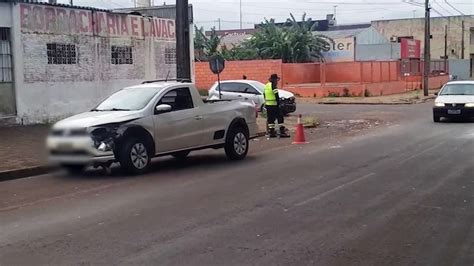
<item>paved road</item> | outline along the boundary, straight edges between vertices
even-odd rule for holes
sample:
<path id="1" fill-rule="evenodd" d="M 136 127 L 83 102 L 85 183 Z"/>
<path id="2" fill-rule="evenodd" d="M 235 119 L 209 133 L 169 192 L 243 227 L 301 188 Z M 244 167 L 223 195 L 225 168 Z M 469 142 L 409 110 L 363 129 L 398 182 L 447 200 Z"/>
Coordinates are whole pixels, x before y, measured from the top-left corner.
<path id="1" fill-rule="evenodd" d="M 0 265 L 68 265 L 72 264 L 173 265 L 474 265 L 474 123 L 431 123 L 430 104 L 406 108 L 408 119 L 386 128 L 369 131 L 361 136 L 326 142 L 315 142 L 306 146 L 281 146 L 271 150 L 253 151 L 247 161 L 229 164 L 219 152 L 199 153 L 186 163 L 163 159 L 157 161 L 152 172 L 138 177 L 104 176 L 92 171 L 80 178 L 57 174 L 0 183 Z"/>

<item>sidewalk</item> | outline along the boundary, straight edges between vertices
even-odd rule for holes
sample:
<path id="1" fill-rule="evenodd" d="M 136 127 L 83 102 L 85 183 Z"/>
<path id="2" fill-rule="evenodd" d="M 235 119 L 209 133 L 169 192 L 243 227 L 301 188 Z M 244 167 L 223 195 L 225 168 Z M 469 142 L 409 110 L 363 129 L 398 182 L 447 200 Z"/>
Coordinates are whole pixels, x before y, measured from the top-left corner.
<path id="1" fill-rule="evenodd" d="M 358 104 L 377 105 L 381 105 L 412 104 L 421 103 L 431 99 L 435 98 L 434 93 L 439 90 L 429 90 L 429 96 L 423 96 L 423 91 L 411 91 L 406 93 L 400 94 L 396 94 L 383 96 L 365 97 L 336 97 L 314 98 L 299 98 L 298 101 L 302 102 L 306 102 L 324 104 Z"/>
<path id="2" fill-rule="evenodd" d="M 10 177 L 7 175 L 19 175 L 18 171 L 28 174 L 28 170 L 35 169 L 37 170 L 45 168 L 47 161 L 47 154 L 45 150 L 45 140 L 49 130 L 50 125 L 35 125 L 33 126 L 0 127 L 0 179 L 4 179 Z"/>

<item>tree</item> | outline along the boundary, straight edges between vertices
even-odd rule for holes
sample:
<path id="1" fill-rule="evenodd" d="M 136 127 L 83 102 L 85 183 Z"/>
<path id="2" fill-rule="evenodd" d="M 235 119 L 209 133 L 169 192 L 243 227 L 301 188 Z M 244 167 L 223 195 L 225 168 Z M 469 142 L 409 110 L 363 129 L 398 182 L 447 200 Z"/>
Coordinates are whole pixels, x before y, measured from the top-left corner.
<path id="1" fill-rule="evenodd" d="M 208 60 L 212 55 L 219 54 L 219 50 L 218 50 L 220 45 L 221 39 L 218 35 L 214 26 L 211 30 L 211 33 L 209 37 L 204 34 L 204 29 L 201 27 L 199 30 L 195 25 L 195 37 L 194 42 L 195 48 L 198 52 L 197 60 L 201 61 Z"/>
<path id="2" fill-rule="evenodd" d="M 294 15 L 290 13 L 290 17 L 286 23 L 290 25 L 288 29 L 289 34 L 287 36 L 291 44 L 290 51 L 290 61 L 295 63 L 317 61 L 325 61 L 322 52 L 330 49 L 330 43 L 335 42 L 331 39 L 322 35 L 314 35 L 313 33 L 318 25 L 317 22 L 313 22 L 311 18 L 306 19 L 306 13 L 303 14 L 300 23 L 295 19 Z"/>
<path id="3" fill-rule="evenodd" d="M 220 52 L 224 59 L 231 61 L 234 60 L 252 60 L 258 58 L 257 54 L 256 49 L 253 48 L 244 43 L 244 44 L 240 45 L 236 45 L 229 49 L 226 45 L 222 45 Z"/>
<path id="4" fill-rule="evenodd" d="M 195 58 L 197 61 L 201 61 L 204 60 L 204 54 L 205 42 L 204 33 L 204 29 L 203 27 L 199 28 L 195 25 L 194 27 L 195 33 L 194 40 Z"/>
<path id="5" fill-rule="evenodd" d="M 255 49 L 258 57 L 262 59 L 281 59 L 285 63 L 298 63 L 318 61 L 324 61 L 323 51 L 328 50 L 333 40 L 325 36 L 312 34 L 318 24 L 310 19 L 306 19 L 306 14 L 303 14 L 301 22 L 296 21 L 294 16 L 290 13 L 290 17 L 284 27 L 280 27 L 276 26 L 274 20 L 266 20 L 260 25 L 259 29 L 246 44 Z"/>

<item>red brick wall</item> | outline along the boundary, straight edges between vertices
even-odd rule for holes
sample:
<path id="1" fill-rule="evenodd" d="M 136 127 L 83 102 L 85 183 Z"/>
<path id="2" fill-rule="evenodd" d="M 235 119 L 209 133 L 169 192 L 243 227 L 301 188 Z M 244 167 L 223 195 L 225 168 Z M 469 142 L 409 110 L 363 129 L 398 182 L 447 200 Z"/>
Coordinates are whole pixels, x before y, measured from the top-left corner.
<path id="1" fill-rule="evenodd" d="M 282 60 L 251 60 L 249 61 L 226 61 L 224 70 L 220 76 L 221 80 L 242 79 L 242 75 L 246 75 L 249 80 L 256 80 L 266 84 L 271 74 L 275 73 L 282 77 Z M 200 90 L 208 90 L 217 80 L 217 75 L 213 74 L 209 68 L 209 62 L 195 62 L 195 67 L 196 87 Z"/>
<path id="2" fill-rule="evenodd" d="M 282 64 L 282 76 L 284 86 L 291 84 L 319 83 L 320 83 L 320 64 L 316 63 L 303 63 L 299 64 L 295 63 L 296 64 Z"/>

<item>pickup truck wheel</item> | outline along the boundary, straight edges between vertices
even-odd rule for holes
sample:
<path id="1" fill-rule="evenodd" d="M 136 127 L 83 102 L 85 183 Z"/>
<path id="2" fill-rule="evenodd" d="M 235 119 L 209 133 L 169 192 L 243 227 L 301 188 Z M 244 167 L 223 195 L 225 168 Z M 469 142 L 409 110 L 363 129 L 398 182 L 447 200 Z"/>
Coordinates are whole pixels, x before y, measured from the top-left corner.
<path id="1" fill-rule="evenodd" d="M 73 174 L 79 174 L 83 172 L 86 167 L 85 165 L 77 164 L 64 164 L 60 166 L 63 167 L 68 173 Z"/>
<path id="2" fill-rule="evenodd" d="M 248 152 L 249 146 L 249 139 L 247 131 L 243 127 L 238 127 L 230 130 L 227 137 L 225 147 L 225 151 L 228 158 L 232 160 L 241 160 L 245 158 Z"/>
<path id="3" fill-rule="evenodd" d="M 437 115 L 433 114 L 433 120 L 435 123 L 439 123 L 441 121 L 441 117 Z"/>
<path id="4" fill-rule="evenodd" d="M 179 160 L 183 160 L 187 158 L 190 153 L 190 151 L 179 151 L 181 152 L 176 152 L 172 154 L 171 155 L 175 158 Z"/>
<path id="5" fill-rule="evenodd" d="M 135 138 L 130 138 L 124 142 L 124 145 L 120 152 L 119 161 L 122 168 L 125 172 L 132 174 L 137 174 L 142 173 L 146 171 L 150 163 L 151 158 L 150 153 L 150 149 L 146 146 L 146 142 Z"/>

